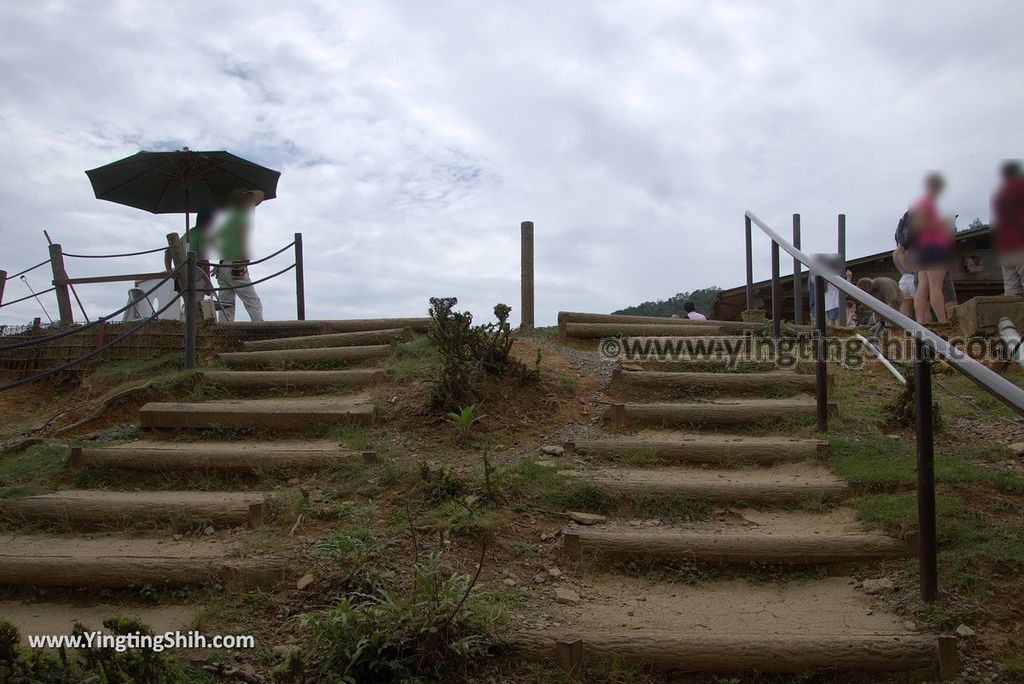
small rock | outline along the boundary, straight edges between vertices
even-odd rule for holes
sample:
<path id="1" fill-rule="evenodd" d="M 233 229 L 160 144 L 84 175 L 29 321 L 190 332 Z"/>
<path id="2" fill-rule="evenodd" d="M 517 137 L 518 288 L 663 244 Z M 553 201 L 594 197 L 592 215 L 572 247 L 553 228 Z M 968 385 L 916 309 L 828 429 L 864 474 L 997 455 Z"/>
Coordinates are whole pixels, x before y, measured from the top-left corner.
<path id="1" fill-rule="evenodd" d="M 294 653 L 298 652 L 301 648 L 295 644 L 282 644 L 273 647 L 272 651 L 277 654 L 286 659 L 290 657 Z"/>
<path id="2" fill-rule="evenodd" d="M 204 535 L 205 535 L 209 536 L 214 534 L 215 530 L 212 526 L 206 526 L 203 531 Z"/>
<path id="3" fill-rule="evenodd" d="M 958 636 L 965 637 L 970 637 L 976 634 L 975 630 L 974 630 L 965 624 L 960 624 L 955 631 Z"/>
<path id="4" fill-rule="evenodd" d="M 175 534 L 171 536 L 174 541 L 180 541 L 184 538 L 182 534 Z"/>
<path id="5" fill-rule="evenodd" d="M 579 524 L 586 525 L 592 525 L 607 523 L 607 517 L 601 515 L 582 512 L 570 511 L 567 516 L 573 521 Z"/>
<path id="6" fill-rule="evenodd" d="M 542 575 L 538 574 L 533 577 L 533 583 L 536 584 L 543 584 L 545 581 L 545 577 Z"/>
<path id="7" fill-rule="evenodd" d="M 314 576 L 311 574 L 304 574 L 296 583 L 296 589 L 303 590 L 309 587 L 314 581 Z"/>
<path id="8" fill-rule="evenodd" d="M 903 624 L 904 628 L 910 631 L 916 631 L 917 627 L 916 623 L 912 621 L 905 621 Z"/>
<path id="9" fill-rule="evenodd" d="M 863 581 L 862 588 L 865 593 L 875 595 L 887 590 L 892 590 L 896 587 L 890 578 L 880 578 L 878 579 L 867 579 Z"/>
<path id="10" fill-rule="evenodd" d="M 479 500 L 479 496 L 475 495 L 467 495 L 464 499 L 464 501 L 467 506 L 471 506 Z"/>
<path id="11" fill-rule="evenodd" d="M 573 590 L 567 587 L 560 587 L 555 590 L 555 599 L 557 603 L 568 605 L 578 605 L 580 601 L 580 596 Z"/>
<path id="12" fill-rule="evenodd" d="M 506 586 L 511 588 L 517 586 L 517 581 L 514 579 L 510 578 L 506 578 L 502 580 L 502 583 Z"/>
<path id="13" fill-rule="evenodd" d="M 545 454 L 555 456 L 561 456 L 564 452 L 564 448 L 560 446 L 556 445 L 546 445 L 542 446 L 540 450 Z"/>
<path id="14" fill-rule="evenodd" d="M 536 465 L 543 467 L 549 467 L 547 468 L 557 467 L 558 464 L 553 461 L 547 460 L 536 460 Z"/>
<path id="15" fill-rule="evenodd" d="M 557 567 L 552 567 L 547 570 L 548 574 L 553 578 L 557 578 L 561 577 L 562 573 Z"/>
<path id="16" fill-rule="evenodd" d="M 509 577 L 510 573 L 508 569 L 506 568 L 501 568 L 499 572 L 500 576 L 500 577 L 505 578 Z"/>
<path id="17" fill-rule="evenodd" d="M 1008 445 L 1009 449 L 1019 456 L 1024 455 L 1024 442 L 1016 442 Z"/>
<path id="18" fill-rule="evenodd" d="M 296 486 L 300 484 L 300 479 L 298 478 L 292 478 L 287 481 L 287 486 Z"/>

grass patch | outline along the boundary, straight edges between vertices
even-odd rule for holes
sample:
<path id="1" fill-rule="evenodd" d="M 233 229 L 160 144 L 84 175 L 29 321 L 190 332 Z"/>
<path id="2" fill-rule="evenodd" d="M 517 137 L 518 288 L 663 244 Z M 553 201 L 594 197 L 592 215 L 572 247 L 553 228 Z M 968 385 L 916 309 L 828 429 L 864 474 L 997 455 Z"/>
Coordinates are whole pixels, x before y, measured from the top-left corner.
<path id="1" fill-rule="evenodd" d="M 60 477 L 66 470 L 69 456 L 67 447 L 53 444 L 37 444 L 23 450 L 0 455 L 0 498 L 33 494 L 54 489 Z"/>
<path id="2" fill-rule="evenodd" d="M 417 335 L 412 341 L 398 346 L 394 360 L 390 366 L 389 371 L 392 376 L 401 381 L 414 380 L 429 381 L 436 377 L 437 371 L 440 364 L 440 355 L 432 341 L 424 335 Z"/>
<path id="3" fill-rule="evenodd" d="M 830 465 L 838 475 L 868 491 L 880 491 L 891 488 L 916 486 L 916 452 L 904 442 L 875 433 L 855 438 L 835 436 L 830 437 L 827 451 Z M 980 465 L 978 461 L 993 462 L 1006 453 L 1005 449 L 988 446 L 969 447 L 961 446 L 952 454 L 948 447 L 939 450 L 935 457 L 936 481 L 954 484 L 988 483 L 1005 492 L 1018 493 L 1024 492 L 1024 476 L 1010 471 Z"/>

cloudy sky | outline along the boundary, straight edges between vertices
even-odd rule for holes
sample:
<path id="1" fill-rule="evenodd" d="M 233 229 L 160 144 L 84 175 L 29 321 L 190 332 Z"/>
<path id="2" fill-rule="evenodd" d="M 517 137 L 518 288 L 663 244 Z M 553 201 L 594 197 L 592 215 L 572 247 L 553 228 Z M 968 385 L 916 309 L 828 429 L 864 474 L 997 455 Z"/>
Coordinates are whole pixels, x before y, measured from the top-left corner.
<path id="1" fill-rule="evenodd" d="M 307 314 L 311 319 L 425 314 L 428 296 L 454 295 L 482 319 L 498 300 L 519 306 L 519 222 L 536 222 L 538 324 L 554 322 L 558 309 L 604 311 L 709 285 L 731 287 L 743 282 L 742 217 L 746 208 L 787 231 L 792 212 L 801 212 L 808 250 L 834 249 L 836 213 L 847 212 L 851 256 L 888 249 L 895 223 L 929 168 L 943 168 L 951 182 L 945 208 L 965 226 L 974 216 L 986 220 L 998 160 L 1024 153 L 1024 4 L 1020 0 L 959 2 L 762 2 L 592 1 L 442 2 L 117 1 L 100 3 L 37 1 L 0 4 L 0 268 L 13 272 L 46 258 L 43 228 L 72 252 L 128 251 L 158 246 L 183 218 L 153 215 L 94 199 L 84 171 L 143 149 L 225 149 L 282 171 L 278 198 L 258 208 L 256 253 L 267 254 L 301 231 L 306 245 Z M 285 279 L 262 287 L 268 318 L 294 317 L 294 281 Z M 81 286 L 78 290 L 91 314 L 113 310 L 125 302 L 124 286 Z M 115 264 L 69 260 L 72 275 L 156 269 L 159 258 Z M 0 310 L 0 322 L 24 323 L 41 312 L 32 301 Z M 768 242 L 759 240 L 759 274 L 767 273 Z M 4 299 L 28 294 L 22 282 L 10 281 Z M 29 275 L 37 290 L 49 286 L 42 270 Z M 256 276 L 277 270 L 271 263 L 253 269 Z"/>

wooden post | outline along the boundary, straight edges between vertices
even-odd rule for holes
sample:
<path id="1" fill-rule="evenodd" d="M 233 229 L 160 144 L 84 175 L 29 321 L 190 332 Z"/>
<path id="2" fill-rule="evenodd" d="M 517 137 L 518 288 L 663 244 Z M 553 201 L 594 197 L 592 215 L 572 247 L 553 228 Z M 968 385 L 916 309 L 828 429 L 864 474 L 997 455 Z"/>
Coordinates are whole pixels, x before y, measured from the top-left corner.
<path id="1" fill-rule="evenodd" d="M 68 278 L 64 265 L 61 245 L 58 243 L 49 245 L 50 260 L 53 276 L 53 281 L 58 305 L 60 324 L 70 324 L 74 322 L 67 282 Z"/>
<path id="2" fill-rule="evenodd" d="M 534 315 L 534 225 L 532 221 L 522 221 L 521 226 L 521 324 L 520 329 L 525 330 L 533 329 L 535 320 Z"/>
<path id="3" fill-rule="evenodd" d="M 933 405 L 931 379 L 931 350 L 920 337 L 915 336 L 914 343 L 915 350 L 914 381 L 916 420 L 917 464 L 917 487 L 920 596 L 923 601 L 932 602 L 938 598 L 937 577 L 937 548 L 934 451 Z"/>
<path id="4" fill-rule="evenodd" d="M 301 321 L 305 320 L 304 278 L 303 268 L 303 260 L 302 237 L 302 233 L 294 233 L 295 260 L 296 296 L 297 316 L 297 320 Z"/>
<path id="5" fill-rule="evenodd" d="M 745 217 L 745 241 L 746 263 L 746 311 L 753 311 L 753 269 L 752 246 L 752 226 L 750 217 Z"/>
<path id="6" fill-rule="evenodd" d="M 825 279 L 819 275 L 814 275 L 814 302 L 816 353 L 816 387 L 817 429 L 822 432 L 827 431 L 829 409 L 828 408 L 827 390 L 828 386 L 827 375 L 826 342 L 827 329 L 825 307 Z"/>
<path id="7" fill-rule="evenodd" d="M 100 318 L 96 327 L 96 331 L 95 348 L 98 349 L 102 347 L 105 343 L 105 319 Z"/>
<path id="8" fill-rule="evenodd" d="M 196 340 L 196 318 L 197 312 L 196 285 L 197 267 L 196 262 L 197 256 L 195 252 L 189 251 L 186 256 L 186 274 L 187 280 L 184 299 L 185 315 L 185 348 L 184 352 L 186 369 L 194 369 L 196 364 L 195 350 Z"/>
<path id="9" fill-rule="evenodd" d="M 0 306 L 3 302 L 3 297 L 7 276 L 7 272 L 4 270 L 0 270 Z"/>
<path id="10" fill-rule="evenodd" d="M 838 214 L 837 236 L 838 240 L 838 252 L 841 264 L 840 265 L 839 276 L 846 279 L 846 214 Z M 846 295 L 841 289 L 839 292 L 839 321 L 840 325 L 847 325 L 847 300 Z"/>
<path id="11" fill-rule="evenodd" d="M 803 290 L 802 265 L 798 259 L 793 258 L 793 270 L 794 274 L 793 281 L 794 309 L 794 316 L 793 320 L 794 324 L 799 325 L 803 324 Z M 801 233 L 800 214 L 796 213 L 792 216 L 793 224 L 793 245 L 798 251 L 801 247 Z"/>

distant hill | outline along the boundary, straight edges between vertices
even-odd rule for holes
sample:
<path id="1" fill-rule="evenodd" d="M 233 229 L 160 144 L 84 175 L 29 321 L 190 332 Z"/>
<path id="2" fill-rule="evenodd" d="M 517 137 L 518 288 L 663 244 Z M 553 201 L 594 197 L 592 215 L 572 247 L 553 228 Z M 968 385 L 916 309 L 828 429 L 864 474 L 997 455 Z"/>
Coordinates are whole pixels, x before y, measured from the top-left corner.
<path id="1" fill-rule="evenodd" d="M 678 293 L 666 300 L 649 301 L 613 312 L 613 314 L 655 316 L 670 317 L 674 314 L 682 317 L 685 312 L 684 305 L 687 301 L 693 301 L 697 311 L 708 315 L 710 311 L 713 300 L 722 289 L 713 285 L 712 287 L 699 289 L 692 292 L 686 292 Z"/>

